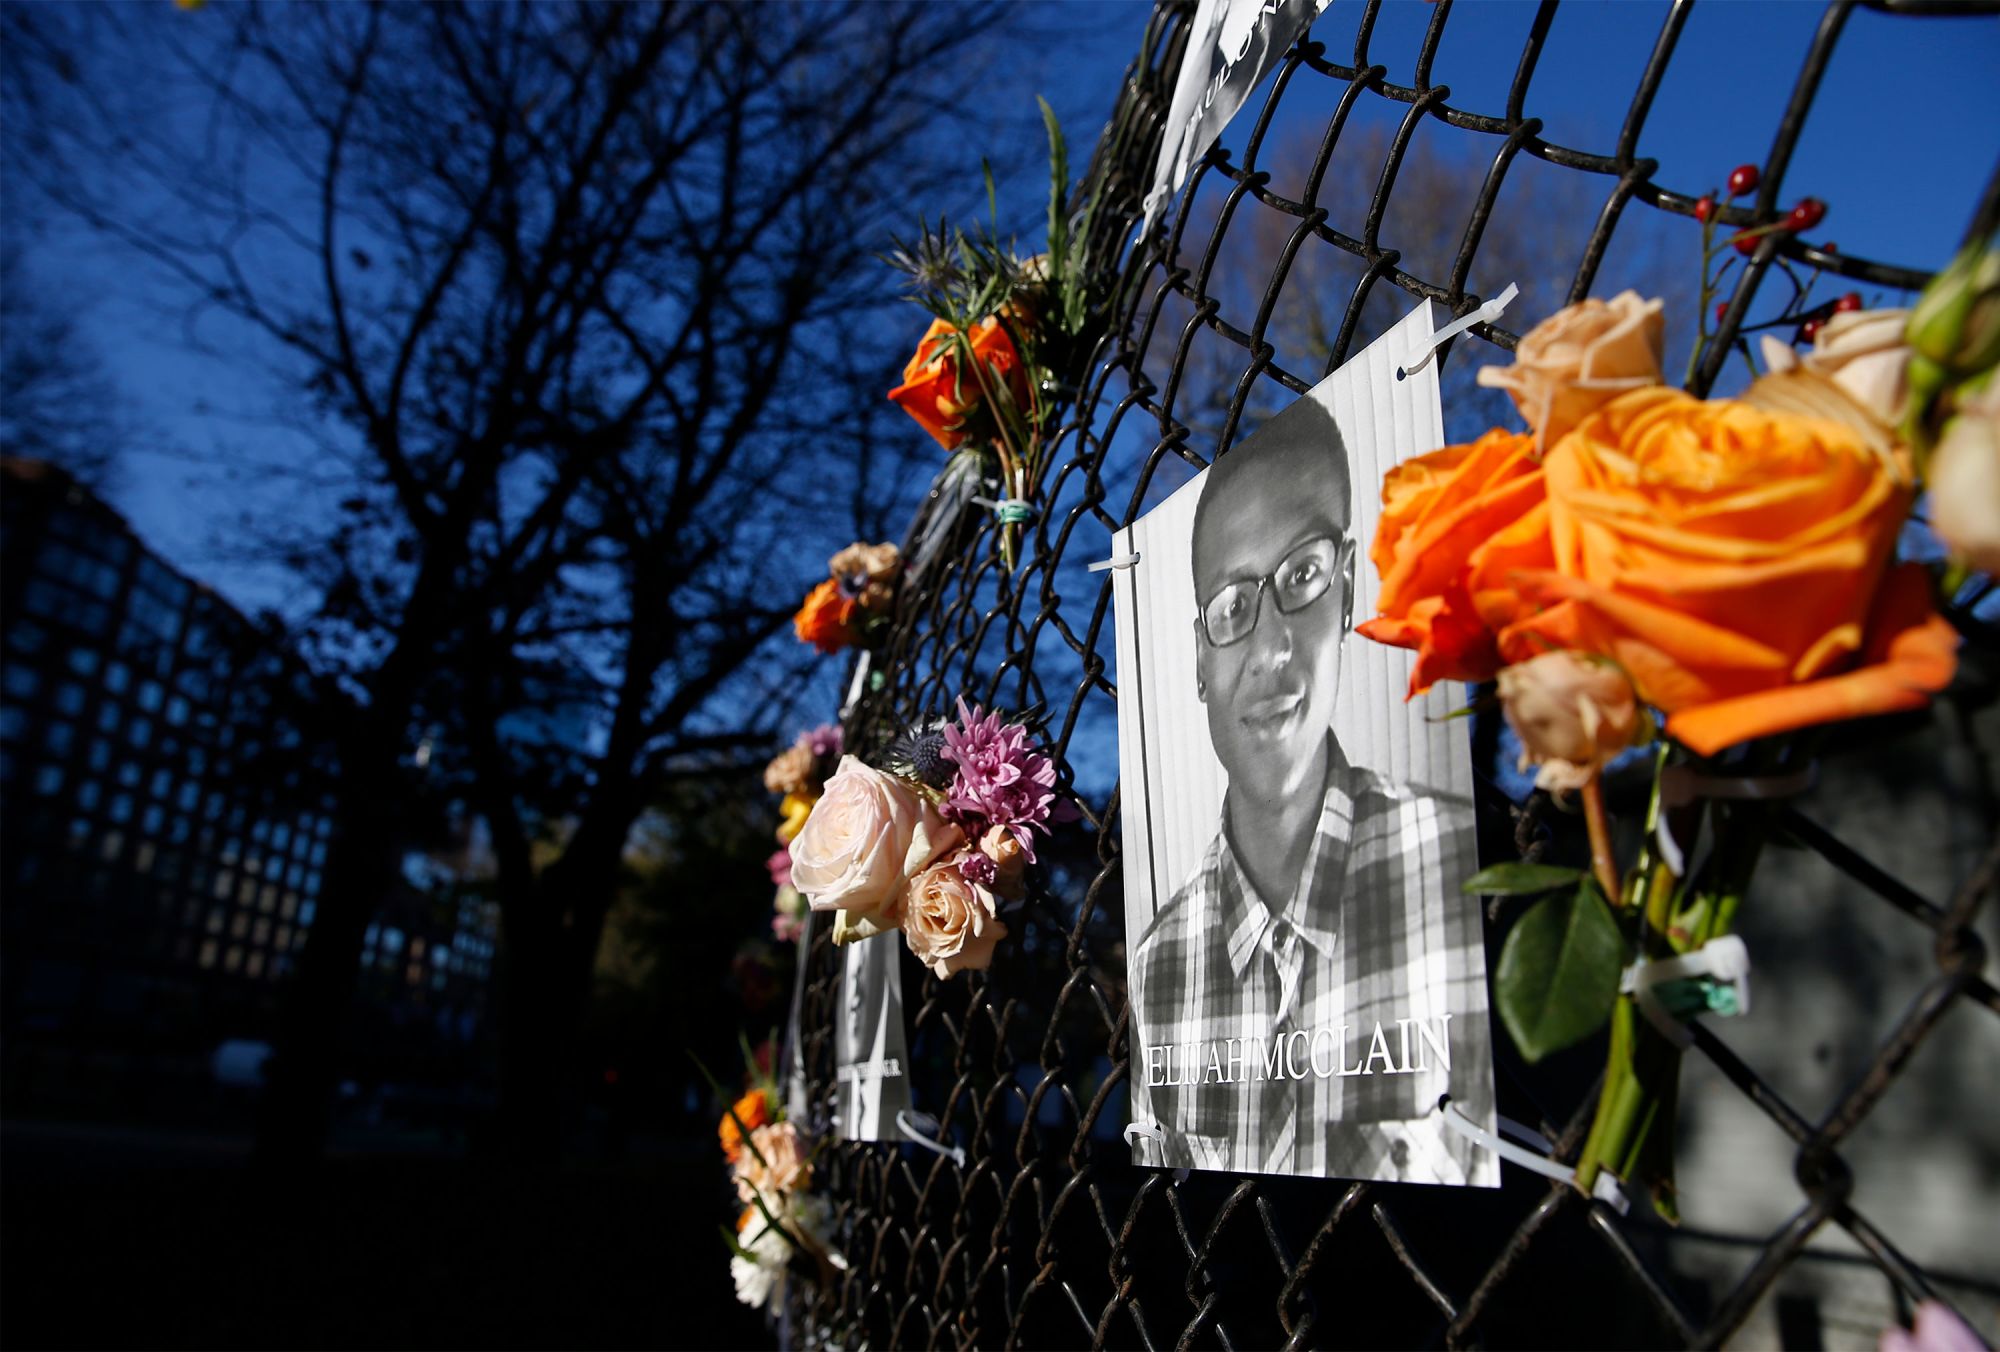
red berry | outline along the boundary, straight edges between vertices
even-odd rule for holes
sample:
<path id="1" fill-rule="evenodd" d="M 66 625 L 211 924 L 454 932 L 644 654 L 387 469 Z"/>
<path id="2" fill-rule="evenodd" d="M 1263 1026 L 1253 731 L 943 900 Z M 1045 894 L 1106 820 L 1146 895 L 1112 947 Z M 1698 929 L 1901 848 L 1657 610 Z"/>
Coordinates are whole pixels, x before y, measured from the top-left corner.
<path id="1" fill-rule="evenodd" d="M 1809 318 L 1799 325 L 1794 339 L 1794 343 L 1804 343 L 1813 341 L 1823 325 L 1819 318 Z"/>
<path id="2" fill-rule="evenodd" d="M 1715 204 L 1715 197 L 1711 194 L 1706 194 L 1697 200 L 1694 207 L 1694 214 L 1697 220 L 1706 224 L 1714 214 Z"/>
<path id="3" fill-rule="evenodd" d="M 1739 254 L 1747 256 L 1755 252 L 1759 237 L 1746 233 L 1735 236 L 1732 242 L 1734 247 Z"/>
<path id="4" fill-rule="evenodd" d="M 1758 168 L 1753 164 L 1745 164 L 1736 167 L 1730 174 L 1727 183 L 1728 192 L 1733 197 L 1745 195 L 1756 190 L 1761 178 Z"/>
<path id="5" fill-rule="evenodd" d="M 1798 232 L 1813 229 L 1823 220 L 1827 209 L 1825 203 L 1816 198 L 1807 197 L 1800 200 L 1792 209 L 1785 221 L 1785 228 L 1793 232 Z"/>
<path id="6" fill-rule="evenodd" d="M 1831 240 L 1818 246 L 1820 252 L 1828 254 L 1835 254 L 1839 253 L 1837 244 Z"/>
<path id="7" fill-rule="evenodd" d="M 1714 312 L 1715 322 L 1720 326 L 1727 312 L 1729 304 L 1728 300 L 1721 300 L 1716 303 Z"/>
<path id="8" fill-rule="evenodd" d="M 1849 312 L 1858 311 L 1862 306 L 1862 299 L 1858 292 L 1850 292 L 1841 296 L 1835 303 L 1835 312 Z"/>

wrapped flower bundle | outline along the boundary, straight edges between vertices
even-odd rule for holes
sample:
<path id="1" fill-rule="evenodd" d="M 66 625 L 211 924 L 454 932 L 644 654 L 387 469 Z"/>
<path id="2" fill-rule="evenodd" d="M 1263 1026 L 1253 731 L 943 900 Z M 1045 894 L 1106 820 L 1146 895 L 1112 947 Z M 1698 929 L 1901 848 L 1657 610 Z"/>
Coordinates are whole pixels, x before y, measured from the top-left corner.
<path id="1" fill-rule="evenodd" d="M 1024 868 L 1034 861 L 1034 840 L 1059 813 L 1054 765 L 1033 746 L 1026 728 L 958 701 L 958 720 L 914 727 L 890 748 L 881 771 L 852 756 L 844 756 L 817 806 L 789 847 L 791 881 L 814 910 L 835 912 L 834 942 L 842 943 L 900 931 L 913 954 L 940 977 L 986 968 L 1008 928 L 1000 918 L 1001 904 L 1024 896 Z"/>
<path id="2" fill-rule="evenodd" d="M 1867 312 L 1845 299 L 1798 331 L 1807 353 L 1766 341 L 1768 370 L 1738 399 L 1698 399 L 1661 383 L 1662 306 L 1629 293 L 1566 308 L 1522 338 L 1512 368 L 1481 371 L 1480 383 L 1507 390 L 1529 426 L 1421 456 L 1388 472 L 1371 558 L 1380 573 L 1379 611 L 1359 632 L 1416 653 L 1412 695 L 1440 680 L 1490 681 L 1539 788 L 1581 795 L 1593 852 L 1589 870 L 1501 864 L 1468 881 L 1466 890 L 1539 897 L 1510 930 L 1494 976 L 1500 1019 L 1531 1062 L 1611 1025 L 1609 1066 L 1576 1181 L 1588 1191 L 1602 1171 L 1650 1189 L 1661 1214 L 1673 1217 L 1671 1128 L 1686 1018 L 1742 1008 L 1740 982 L 1719 959 L 1702 975 L 1652 982 L 1646 965 L 1696 955 L 1728 934 L 1771 824 L 1771 805 L 1713 786 L 1750 777 L 1775 785 L 1810 758 L 1804 739 L 1826 724 L 1922 707 L 1952 679 L 1958 634 L 1936 608 L 1936 570 L 1896 556 L 1927 463 L 1936 500 L 1949 479 L 1954 500 L 1937 502 L 1933 521 L 1958 567 L 1990 567 L 2000 508 L 1993 372 L 2000 345 L 1964 331 L 1978 308 L 1928 295 L 1913 312 Z M 1645 848 L 1624 868 L 1613 852 L 1600 772 L 1627 749 L 1657 742 Z M 2000 258 L 1989 248 L 1940 275 L 1931 290 L 2000 294 Z M 1704 814 L 1716 841 L 1697 867 L 1687 865 Z"/>
<path id="3" fill-rule="evenodd" d="M 792 623 L 798 640 L 812 644 L 824 655 L 855 645 L 869 646 L 886 630 L 892 610 L 896 584 L 903 568 L 899 547 L 889 543 L 867 544 L 855 542 L 829 559 L 829 577 L 808 593 Z"/>
<path id="4" fill-rule="evenodd" d="M 768 1058 L 753 1057 L 745 1050 L 747 1090 L 726 1107 L 717 1132 L 741 1208 L 733 1233 L 726 1228 L 723 1233 L 732 1253 L 731 1273 L 739 1301 L 756 1308 L 774 1308 L 794 1275 L 824 1279 L 832 1269 L 845 1268 L 845 1261 L 831 1243 L 831 1207 L 812 1191 L 814 1172 L 809 1143 L 784 1113 Z M 723 1089 L 710 1077 L 711 1084 L 720 1095 Z"/>

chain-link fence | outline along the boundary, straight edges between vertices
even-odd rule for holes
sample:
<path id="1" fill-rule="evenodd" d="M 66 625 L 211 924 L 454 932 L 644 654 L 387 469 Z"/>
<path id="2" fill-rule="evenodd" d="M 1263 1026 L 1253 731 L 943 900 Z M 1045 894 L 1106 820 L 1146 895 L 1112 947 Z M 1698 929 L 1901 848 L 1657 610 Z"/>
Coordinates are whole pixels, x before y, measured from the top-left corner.
<path id="1" fill-rule="evenodd" d="M 1692 0 L 1669 5 L 1609 151 L 1547 140 L 1532 82 L 1558 12 L 1553 0 L 1531 12 L 1520 52 L 1487 54 L 1514 69 L 1498 112 L 1459 106 L 1430 70 L 1453 21 L 1450 0 L 1431 6 L 1407 84 L 1374 48 L 1382 7 L 1373 0 L 1355 15 L 1352 52 L 1331 50 L 1327 17 L 1299 41 L 1194 171 L 1191 189 L 1167 226 L 1123 249 L 1115 315 L 1080 381 L 1018 569 L 1002 567 L 991 516 L 942 483 L 911 530 L 932 559 L 908 580 L 893 639 L 874 665 L 888 676 L 850 712 L 850 747 L 867 756 L 904 724 L 966 697 L 1037 716 L 1086 820 L 1052 841 L 1025 913 L 990 971 L 941 982 L 906 960 L 912 1094 L 966 1152 L 964 1163 L 909 1147 L 831 1142 L 819 1165 L 849 1269 L 789 1312 L 797 1338 L 848 1345 L 1716 1345 L 1733 1336 L 1831 1227 L 1852 1239 L 1837 1260 L 1881 1272 L 1897 1306 L 1942 1294 L 1961 1303 L 2000 1297 L 1975 1254 L 1949 1282 L 1930 1276 L 1858 1208 L 1846 1146 L 1943 1019 L 2000 1015 L 1975 923 L 2000 889 L 1990 777 L 1971 804 L 1977 865 L 1939 905 L 1794 807 L 1782 830 L 1931 937 L 1927 970 L 1907 1005 L 1847 1058 L 1859 1071 L 1822 1112 L 1801 1111 L 1712 1029 L 1695 1028 L 1695 1051 L 1793 1146 L 1790 1215 L 1769 1232 L 1713 1239 L 1737 1253 L 1727 1281 L 1694 1283 L 1676 1265 L 1675 1232 L 1521 1173 L 1490 1193 L 1137 1168 L 1121 1138 L 1130 1065 L 1115 759 L 1110 575 L 1085 571 L 1119 530 L 1246 433 L 1264 410 L 1310 388 L 1416 297 L 1461 316 L 1479 305 L 1480 258 L 1528 208 L 1510 183 L 1537 174 L 1536 200 L 1589 204 L 1537 278 L 1548 306 L 1601 291 L 1621 240 L 1661 225 L 1686 233 L 1706 183 L 1665 183 L 1637 148 L 1689 22 Z M 1106 193 L 1095 227 L 1112 249 L 1138 222 L 1194 5 L 1164 2 L 1155 10 L 1086 179 Z M 1720 209 L 1726 225 L 1779 219 L 1788 164 L 1858 6 L 1837 1 L 1826 10 L 1786 98 L 1755 197 Z M 1786 262 L 1874 288 L 1920 288 L 1928 273 L 1774 235 L 1733 271 L 1719 322 L 1732 338 Z M 1563 1160 L 1576 1157 L 1595 1097 L 1588 1069 L 1527 1067 L 1497 1039 L 1500 1111 L 1539 1126 Z M 1542 795 L 1513 804 L 1485 776 L 1480 787 L 1481 850 L 1488 861 L 1568 848 L 1572 824 Z M 838 960 L 822 931 L 811 948 L 800 1026 L 816 1112 L 830 1102 Z M 1991 699 L 1993 632 L 1969 608 L 1958 615 L 1978 691 L 1959 711 Z M 1448 401 L 1472 364 L 1516 342 L 1510 330 L 1481 323 L 1446 375 Z M 1458 193 L 1447 216 L 1428 198 L 1420 218 L 1395 209 L 1440 159 Z M 1885 2 L 1869 20 L 1964 22 L 1968 7 Z M 1706 394 L 1733 357 L 1719 340 L 1687 383 Z M 2000 176 L 1981 196 L 1972 233 L 1984 235 L 2000 208 Z M 1496 760 L 1494 720 L 1473 728 L 1476 765 Z"/>

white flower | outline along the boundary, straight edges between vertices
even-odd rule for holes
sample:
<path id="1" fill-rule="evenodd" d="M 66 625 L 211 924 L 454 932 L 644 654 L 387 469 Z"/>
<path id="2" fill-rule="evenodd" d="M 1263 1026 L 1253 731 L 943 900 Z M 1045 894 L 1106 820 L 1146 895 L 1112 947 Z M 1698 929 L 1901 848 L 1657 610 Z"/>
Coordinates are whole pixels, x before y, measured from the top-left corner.
<path id="1" fill-rule="evenodd" d="M 752 1257 L 733 1256 L 730 1269 L 739 1302 L 754 1308 L 764 1308 L 781 1292 L 792 1245 L 778 1230 L 770 1226 L 760 1214 L 749 1225 L 745 1235 L 755 1236 L 742 1246 Z"/>

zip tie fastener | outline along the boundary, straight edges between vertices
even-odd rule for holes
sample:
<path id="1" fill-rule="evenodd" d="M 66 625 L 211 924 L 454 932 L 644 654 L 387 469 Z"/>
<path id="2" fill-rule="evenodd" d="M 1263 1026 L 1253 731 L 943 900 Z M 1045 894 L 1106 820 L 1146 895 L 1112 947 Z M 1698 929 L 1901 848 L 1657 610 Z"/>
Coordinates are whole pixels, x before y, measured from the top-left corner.
<path id="1" fill-rule="evenodd" d="M 1438 1109 L 1447 1128 L 1519 1166 L 1547 1177 L 1574 1184 L 1575 1174 L 1573 1167 L 1559 1163 L 1536 1150 L 1526 1149 L 1484 1129 L 1467 1117 L 1445 1095 L 1440 1097 Z M 1614 1175 L 1606 1170 L 1600 1171 L 1593 1185 L 1591 1196 L 1609 1205 L 1622 1216 L 1628 1211 L 1629 1202 Z M 1501 1132 L 1546 1149 L 1549 1144 L 1541 1133 L 1496 1113 L 1496 1122 Z"/>
<path id="2" fill-rule="evenodd" d="M 1131 568 L 1139 562 L 1141 557 L 1140 553 L 1134 552 L 1129 554 L 1117 556 L 1087 564 L 1086 572 L 1097 572 L 1109 570 L 1123 570 Z"/>
<path id="3" fill-rule="evenodd" d="M 1701 799 L 1750 800 L 1766 801 L 1797 796 L 1815 786 L 1819 764 L 1815 761 L 1789 774 L 1776 776 L 1735 776 L 1698 774 L 1690 765 L 1670 765 L 1662 774 L 1660 788 L 1660 811 L 1654 833 L 1663 858 L 1677 878 L 1686 875 L 1685 853 L 1669 828 L 1667 809 L 1682 807 Z"/>
<path id="4" fill-rule="evenodd" d="M 1641 960 L 1623 971 L 1620 992 L 1632 994 L 1645 1018 L 1678 1048 L 1685 1051 L 1693 1042 L 1685 1022 L 1709 1012 L 1730 1016 L 1747 1013 L 1750 1006 L 1748 976 L 1751 964 L 1747 946 L 1738 935 L 1725 935 L 1712 939 L 1691 953 L 1656 961 Z"/>
<path id="5" fill-rule="evenodd" d="M 1434 333 L 1426 346 L 1414 354 L 1416 359 L 1396 368 L 1396 378 L 1400 380 L 1420 372 L 1427 366 L 1438 349 L 1445 343 L 1476 324 L 1496 320 L 1519 293 L 1518 284 L 1510 283 L 1501 293 L 1481 306 Z"/>
<path id="6" fill-rule="evenodd" d="M 936 1138 L 941 1127 L 934 1117 L 925 1113 L 915 1113 L 907 1109 L 899 1109 L 894 1120 L 900 1133 L 913 1143 L 951 1159 L 959 1169 L 965 1168 L 966 1156 L 962 1147 L 942 1145 Z"/>
<path id="7" fill-rule="evenodd" d="M 993 510 L 999 523 L 1003 525 L 1025 524 L 1035 520 L 1039 513 L 1032 503 L 1021 499 L 1005 499 L 995 500 L 976 496 L 969 499 L 973 503 Z"/>

